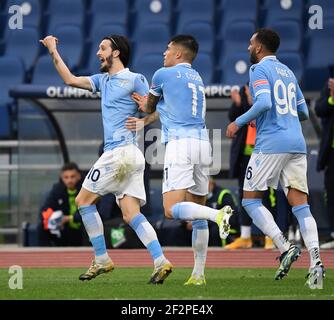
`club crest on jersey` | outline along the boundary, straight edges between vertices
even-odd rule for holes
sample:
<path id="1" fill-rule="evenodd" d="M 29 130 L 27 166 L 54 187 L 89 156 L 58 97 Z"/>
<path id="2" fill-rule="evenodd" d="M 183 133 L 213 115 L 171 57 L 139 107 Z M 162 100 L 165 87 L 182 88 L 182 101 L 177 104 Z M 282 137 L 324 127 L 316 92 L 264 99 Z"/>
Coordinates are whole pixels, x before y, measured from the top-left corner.
<path id="1" fill-rule="evenodd" d="M 119 83 L 121 87 L 125 87 L 129 82 L 129 80 L 123 79 L 124 80 L 119 80 Z"/>

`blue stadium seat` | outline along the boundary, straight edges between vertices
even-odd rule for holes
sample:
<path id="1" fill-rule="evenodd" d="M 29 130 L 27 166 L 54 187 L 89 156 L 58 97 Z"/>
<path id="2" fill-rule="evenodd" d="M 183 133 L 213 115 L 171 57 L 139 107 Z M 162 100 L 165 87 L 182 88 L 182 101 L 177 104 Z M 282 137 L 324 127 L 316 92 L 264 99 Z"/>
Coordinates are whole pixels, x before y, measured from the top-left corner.
<path id="1" fill-rule="evenodd" d="M 17 57 L 10 57 L 4 56 L 0 58 L 0 71 L 1 69 L 0 76 L 0 105 L 3 106 L 7 104 L 12 102 L 12 98 L 9 95 L 9 89 L 15 86 L 24 82 L 24 76 L 25 76 L 23 64 L 21 59 Z"/>
<path id="2" fill-rule="evenodd" d="M 257 4 L 257 0 L 248 0 L 246 1 L 242 0 L 224 0 L 222 4 L 222 8 L 223 12 L 221 19 L 220 17 L 221 24 L 220 22 L 219 34 L 222 35 L 225 33 L 225 29 L 233 22 L 238 21 L 250 21 L 256 23 L 257 19 L 258 9 Z"/>
<path id="3" fill-rule="evenodd" d="M 65 26 L 60 26 L 56 28 L 54 34 L 59 40 L 58 48 L 62 58 L 65 58 L 67 62 L 67 65 L 71 70 L 77 68 L 80 64 L 82 57 L 84 46 L 84 42 L 83 35 L 81 29 L 77 26 L 63 25 Z"/>
<path id="4" fill-rule="evenodd" d="M 334 19 L 334 1 L 330 0 L 308 0 L 308 3 L 307 8 L 311 7 L 313 5 L 317 5 L 321 7 L 323 12 L 323 17 L 325 20 L 330 19 Z"/>
<path id="5" fill-rule="evenodd" d="M 45 55 L 40 57 L 35 66 L 32 79 L 32 84 L 41 85 L 64 85 L 64 83 L 62 79 L 56 70 L 51 58 L 49 55 Z M 64 58 L 64 62 L 66 63 L 66 61 Z"/>
<path id="6" fill-rule="evenodd" d="M 299 51 L 301 47 L 302 39 L 302 34 L 301 25 L 296 21 L 280 21 L 278 22 L 273 24 L 272 27 L 279 35 L 281 40 L 280 43 L 279 52 L 290 51 Z"/>
<path id="7" fill-rule="evenodd" d="M 40 47 L 39 40 L 39 34 L 35 28 L 29 27 L 25 27 L 21 30 L 13 30 L 8 33 L 7 39 L 5 44 L 5 48 L 4 55 L 7 56 L 16 56 L 22 59 L 26 71 L 30 70 L 34 64 L 38 56 L 39 51 Z"/>
<path id="8" fill-rule="evenodd" d="M 136 0 L 134 5 L 136 14 L 136 26 L 138 26 L 147 23 L 159 22 L 169 24 L 172 10 L 171 1 L 169 0 L 154 0 L 156 1 L 148 0 Z"/>
<path id="9" fill-rule="evenodd" d="M 324 20 L 324 25 L 322 30 L 309 30 L 307 37 L 307 53 L 304 73 L 303 84 L 303 88 L 307 90 L 319 90 L 323 87 L 325 82 L 328 78 L 330 76 L 328 68 L 329 65 L 334 65 L 334 42 L 333 40 L 334 20 Z"/>
<path id="10" fill-rule="evenodd" d="M 94 0 L 91 7 L 92 17 L 92 25 L 90 30 L 91 38 L 94 38 L 96 33 L 100 25 L 107 24 L 118 24 L 122 25 L 127 26 L 128 18 L 128 6 L 127 1 L 121 0 Z"/>
<path id="11" fill-rule="evenodd" d="M 100 43 L 105 36 L 108 36 L 113 34 L 117 34 L 127 36 L 127 30 L 125 26 L 124 25 L 116 24 L 103 24 L 97 28 L 97 30 L 92 39 L 87 61 L 88 61 L 87 66 L 88 72 L 93 74 L 99 72 L 99 69 L 100 63 L 96 55 Z"/>
<path id="12" fill-rule="evenodd" d="M 214 0 L 209 0 L 205 1 L 201 0 L 180 0 L 178 6 L 179 13 L 178 22 L 178 30 L 182 29 L 184 25 L 186 25 L 191 22 L 195 22 L 204 21 L 213 24 L 214 22 L 214 15 L 215 5 Z"/>
<path id="13" fill-rule="evenodd" d="M 155 71 L 163 67 L 163 55 L 158 53 L 148 53 L 141 56 L 136 56 L 133 62 L 131 70 L 142 74 L 144 75 L 149 83 L 151 83 L 152 77 Z"/>
<path id="14" fill-rule="evenodd" d="M 298 81 L 301 81 L 303 74 L 304 68 L 303 64 L 303 60 L 300 53 L 298 52 L 281 52 L 283 53 L 278 53 L 277 57 L 281 62 L 289 67 L 294 73 Z"/>
<path id="15" fill-rule="evenodd" d="M 223 36 L 223 43 L 222 50 L 225 54 L 235 52 L 246 52 L 249 45 L 249 41 L 251 37 L 255 30 L 255 26 L 254 22 L 250 21 L 236 21 L 236 22 L 226 27 L 225 33 Z"/>
<path id="16" fill-rule="evenodd" d="M 213 83 L 214 71 L 214 63 L 211 54 L 205 53 L 198 53 L 198 54 L 194 61 L 192 65 L 195 70 L 198 71 L 202 79 L 205 86 L 209 85 Z"/>
<path id="17" fill-rule="evenodd" d="M 204 22 L 190 22 L 182 27 L 178 30 L 178 34 L 189 34 L 195 37 L 199 44 L 199 52 L 203 53 L 205 52 L 212 53 L 214 47 L 215 41 L 214 31 L 213 27 L 210 23 Z"/>
<path id="18" fill-rule="evenodd" d="M 135 32 L 133 36 L 133 40 L 135 44 L 134 51 L 134 56 L 141 56 L 146 53 L 158 53 L 162 54 L 166 49 L 167 44 L 170 39 L 170 33 L 169 28 L 166 24 L 160 23 L 152 23 L 150 24 L 146 24 L 142 26 L 135 30 Z"/>
<path id="19" fill-rule="evenodd" d="M 49 9 L 50 15 L 49 19 L 48 34 L 52 34 L 57 27 L 65 25 L 74 25 L 83 28 L 84 22 L 84 18 L 85 14 L 84 5 L 82 0 L 70 0 L 72 1 L 64 0 L 54 0 L 50 2 Z"/>
<path id="20" fill-rule="evenodd" d="M 1 139 L 10 137 L 10 117 L 9 113 L 8 106 L 4 105 L 0 105 L 0 137 Z"/>
<path id="21" fill-rule="evenodd" d="M 276 21 L 287 20 L 295 20 L 302 24 L 303 8 L 303 0 L 284 1 L 272 0 L 266 0 L 264 7 L 266 8 L 265 27 L 271 27 Z"/>
<path id="22" fill-rule="evenodd" d="M 221 69 L 222 71 L 220 82 L 224 85 L 237 85 L 241 86 L 249 82 L 249 69 L 250 65 L 248 53 L 232 53 L 222 57 Z"/>

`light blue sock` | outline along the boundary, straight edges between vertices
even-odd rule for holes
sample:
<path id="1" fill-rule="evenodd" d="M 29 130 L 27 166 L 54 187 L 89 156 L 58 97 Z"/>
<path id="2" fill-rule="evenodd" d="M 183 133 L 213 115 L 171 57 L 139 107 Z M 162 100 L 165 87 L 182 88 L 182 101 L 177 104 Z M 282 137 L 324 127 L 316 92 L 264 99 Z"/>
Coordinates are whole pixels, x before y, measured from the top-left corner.
<path id="1" fill-rule="evenodd" d="M 192 274 L 195 278 L 199 278 L 199 277 L 204 275 L 208 247 L 209 235 L 208 223 L 207 220 L 196 220 L 192 222 L 192 246 L 194 254 L 194 266 Z"/>
<path id="2" fill-rule="evenodd" d="M 80 206 L 78 209 L 81 215 L 82 219 L 84 225 L 90 240 L 93 246 L 95 254 L 95 259 L 97 263 L 104 263 L 110 259 L 107 253 L 104 235 L 104 230 L 102 221 L 98 212 L 95 205 L 90 205 L 88 206 Z"/>
<path id="3" fill-rule="evenodd" d="M 185 221 L 202 220 L 209 220 L 215 222 L 218 214 L 220 210 L 213 209 L 209 207 L 201 205 L 191 202 L 181 202 L 172 206 L 172 214 L 174 219 L 185 220 Z"/>
<path id="4" fill-rule="evenodd" d="M 130 222 L 129 224 L 136 233 L 139 238 L 148 250 L 153 260 L 156 267 L 166 261 L 166 258 L 164 257 L 162 249 L 159 242 L 155 231 L 150 223 L 149 223 L 144 215 L 139 212 Z"/>
<path id="5" fill-rule="evenodd" d="M 290 246 L 290 244 L 275 222 L 272 215 L 268 209 L 262 204 L 262 199 L 242 199 L 242 205 L 248 214 L 252 219 L 253 223 L 266 235 L 272 239 L 276 246 L 280 251 L 282 253 L 288 250 Z"/>

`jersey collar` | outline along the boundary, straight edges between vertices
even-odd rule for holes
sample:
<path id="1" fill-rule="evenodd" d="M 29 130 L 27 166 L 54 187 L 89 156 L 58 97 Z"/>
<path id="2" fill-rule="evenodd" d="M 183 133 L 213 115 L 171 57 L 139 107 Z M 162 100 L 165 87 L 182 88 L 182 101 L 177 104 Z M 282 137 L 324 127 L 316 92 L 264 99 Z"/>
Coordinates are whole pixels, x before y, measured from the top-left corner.
<path id="1" fill-rule="evenodd" d="M 266 60 L 277 60 L 276 56 L 274 55 L 269 55 L 264 57 L 260 60 L 259 64 L 265 61 Z"/>
<path id="2" fill-rule="evenodd" d="M 129 68 L 125 68 L 116 73 L 112 75 L 109 75 L 110 78 L 117 76 L 121 74 L 129 71 Z"/>
<path id="3" fill-rule="evenodd" d="M 189 63 L 183 62 L 185 63 L 178 63 L 177 66 L 182 65 L 189 67 L 191 67 L 191 64 Z"/>

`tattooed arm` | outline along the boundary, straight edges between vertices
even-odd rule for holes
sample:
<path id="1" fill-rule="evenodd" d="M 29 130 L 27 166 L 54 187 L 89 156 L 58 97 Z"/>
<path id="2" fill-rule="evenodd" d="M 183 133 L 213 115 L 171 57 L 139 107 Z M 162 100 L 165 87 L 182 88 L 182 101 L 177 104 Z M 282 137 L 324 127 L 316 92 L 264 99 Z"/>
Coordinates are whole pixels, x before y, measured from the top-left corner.
<path id="1" fill-rule="evenodd" d="M 135 93 L 132 94 L 132 98 L 138 105 L 140 111 L 148 113 L 153 113 L 156 111 L 156 107 L 160 99 L 160 96 L 156 96 L 151 93 L 149 93 L 148 97 L 144 97 L 135 92 Z M 154 122 L 156 120 L 155 118 Z"/>
<path id="2" fill-rule="evenodd" d="M 93 90 L 91 84 L 87 77 L 77 77 L 72 74 L 62 59 L 57 50 L 57 46 L 58 40 L 55 36 L 48 36 L 39 41 L 48 49 L 51 56 L 56 69 L 64 81 L 66 85 L 80 88 L 89 90 Z"/>
<path id="3" fill-rule="evenodd" d="M 126 121 L 125 126 L 128 130 L 135 131 L 139 131 L 141 130 L 146 126 L 154 122 L 159 118 L 159 114 L 158 111 L 156 111 L 152 113 L 147 115 L 143 118 L 129 117 L 128 118 Z"/>

